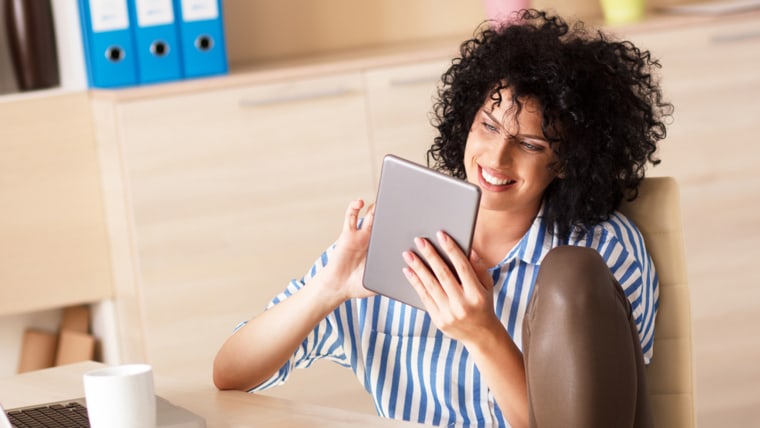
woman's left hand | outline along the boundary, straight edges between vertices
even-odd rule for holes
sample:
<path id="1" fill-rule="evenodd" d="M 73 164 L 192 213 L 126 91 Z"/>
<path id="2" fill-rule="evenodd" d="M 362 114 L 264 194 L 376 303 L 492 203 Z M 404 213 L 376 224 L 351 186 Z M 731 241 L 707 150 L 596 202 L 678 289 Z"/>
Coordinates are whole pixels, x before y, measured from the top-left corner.
<path id="1" fill-rule="evenodd" d="M 423 302 L 432 321 L 440 330 L 452 338 L 464 342 L 475 341 L 487 329 L 502 325 L 494 312 L 493 301 L 493 281 L 483 260 L 472 250 L 469 258 L 449 235 L 443 232 L 438 232 L 436 237 L 441 248 L 449 258 L 456 273 L 452 272 L 431 242 L 424 238 L 416 238 L 415 243 L 419 256 L 411 251 L 404 252 L 403 256 L 407 264 L 404 270 L 405 277 L 415 289 Z"/>

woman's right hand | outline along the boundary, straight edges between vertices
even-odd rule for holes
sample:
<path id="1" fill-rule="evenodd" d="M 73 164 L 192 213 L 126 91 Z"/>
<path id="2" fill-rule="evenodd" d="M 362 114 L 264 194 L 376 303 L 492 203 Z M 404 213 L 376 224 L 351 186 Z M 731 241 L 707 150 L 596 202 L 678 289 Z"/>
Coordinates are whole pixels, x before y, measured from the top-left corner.
<path id="1" fill-rule="evenodd" d="M 321 320 L 347 299 L 374 295 L 363 287 L 362 280 L 374 211 L 370 205 L 360 228 L 358 226 L 359 214 L 364 206 L 364 200 L 355 200 L 350 203 L 346 213 L 342 230 L 329 257 L 329 262 L 299 291 L 255 317 L 229 337 L 218 353 L 214 363 L 214 384 L 221 389 L 231 389 L 248 390 L 266 380 L 285 364 Z"/>
<path id="2" fill-rule="evenodd" d="M 364 288 L 362 282 L 363 274 L 374 217 L 374 205 L 369 206 L 360 227 L 359 223 L 360 213 L 365 204 L 363 200 L 359 199 L 351 202 L 347 208 L 341 233 L 336 242 L 335 247 L 326 266 L 316 275 L 321 278 L 320 283 L 329 290 L 335 292 L 335 296 L 341 302 L 353 298 L 367 297 L 375 294 Z"/>

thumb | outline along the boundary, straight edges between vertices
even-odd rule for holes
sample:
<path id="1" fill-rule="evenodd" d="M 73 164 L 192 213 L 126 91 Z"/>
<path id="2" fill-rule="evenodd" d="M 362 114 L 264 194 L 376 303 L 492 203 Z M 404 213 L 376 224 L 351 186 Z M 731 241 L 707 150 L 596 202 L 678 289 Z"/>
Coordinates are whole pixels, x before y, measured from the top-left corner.
<path id="1" fill-rule="evenodd" d="M 471 249 L 470 254 L 470 261 L 476 275 L 479 281 L 485 286 L 489 288 L 493 288 L 493 279 L 488 270 L 489 266 L 487 266 L 486 262 L 480 256 L 475 249 Z"/>

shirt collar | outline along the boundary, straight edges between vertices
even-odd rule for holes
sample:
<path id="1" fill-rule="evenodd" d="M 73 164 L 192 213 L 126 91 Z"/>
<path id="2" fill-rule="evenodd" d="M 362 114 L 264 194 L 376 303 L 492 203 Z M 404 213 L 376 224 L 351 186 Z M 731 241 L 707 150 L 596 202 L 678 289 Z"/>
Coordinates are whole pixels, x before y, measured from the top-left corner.
<path id="1" fill-rule="evenodd" d="M 543 204 L 537 215 L 534 219 L 529 229 L 514 248 L 510 251 L 502 262 L 498 266 L 503 266 L 516 258 L 528 264 L 536 265 L 540 265 L 542 260 L 551 249 L 559 245 L 559 241 L 556 236 L 555 232 L 543 215 L 544 209 Z"/>

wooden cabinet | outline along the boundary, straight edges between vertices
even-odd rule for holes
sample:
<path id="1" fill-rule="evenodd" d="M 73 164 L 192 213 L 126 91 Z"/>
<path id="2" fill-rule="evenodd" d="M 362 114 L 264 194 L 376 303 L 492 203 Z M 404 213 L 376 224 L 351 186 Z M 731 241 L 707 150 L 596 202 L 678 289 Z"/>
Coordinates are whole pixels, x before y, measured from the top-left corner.
<path id="1" fill-rule="evenodd" d="M 754 368 L 760 347 L 760 335 L 747 335 L 742 326 L 757 325 L 760 296 L 755 264 L 760 257 L 760 221 L 757 212 L 760 207 L 760 182 L 758 137 L 760 128 L 760 14 L 754 13 L 650 32 L 631 32 L 632 39 L 661 59 L 664 93 L 675 106 L 673 120 L 668 129 L 668 136 L 661 146 L 662 165 L 649 170 L 654 175 L 670 175 L 677 178 L 681 187 L 688 269 L 692 298 L 698 415 L 700 425 L 710 426 L 726 425 L 741 426 L 757 419 L 756 402 L 747 397 L 757 397 L 760 378 Z"/>
<path id="2" fill-rule="evenodd" d="M 340 230 L 341 215 L 349 199 L 368 196 L 372 188 L 361 82 L 359 74 L 287 83 L 228 89 L 114 103 L 120 131 L 115 144 L 119 144 L 133 219 L 140 285 L 143 293 L 147 356 L 160 370 L 183 371 L 203 360 L 206 372 L 210 370 L 210 358 L 223 338 L 218 332 L 230 332 L 236 322 L 251 317 L 288 284 L 289 279 L 300 277 Z"/>
<path id="3" fill-rule="evenodd" d="M 103 199 L 100 191 L 98 163 L 95 148 L 89 101 L 86 93 L 58 93 L 43 97 L 28 96 L 0 101 L 0 207 L 0 315 L 17 314 L 101 300 L 111 295 L 111 275 L 107 236 L 103 218 Z"/>
<path id="4" fill-rule="evenodd" d="M 362 81 L 359 72 L 325 77 L 129 100 L 96 100 L 99 111 L 103 151 L 120 154 L 111 158 L 108 169 L 123 171 L 115 187 L 113 209 L 125 213 L 128 232 L 115 228 L 116 244 L 129 247 L 115 252 L 134 255 L 132 278 L 119 284 L 122 308 L 123 358 L 145 360 L 153 364 L 157 373 L 210 381 L 213 357 L 237 323 L 258 314 L 293 279 L 301 278 L 320 254 L 337 238 L 345 209 L 350 199 L 371 197 L 373 191 Z M 360 387 L 349 370 L 343 370 L 353 391 Z M 340 379 L 325 390 L 327 395 L 341 386 Z M 321 382 L 312 381 L 311 398 L 320 398 L 314 387 Z"/>
<path id="5" fill-rule="evenodd" d="M 425 165 L 427 152 L 437 132 L 431 123 L 431 116 L 438 83 L 442 74 L 448 68 L 450 60 L 442 59 L 423 62 L 368 70 L 365 75 L 368 98 L 368 112 L 370 128 L 370 139 L 372 146 L 372 162 L 375 179 L 379 178 L 382 157 L 386 154 L 391 153 Z"/>

